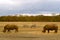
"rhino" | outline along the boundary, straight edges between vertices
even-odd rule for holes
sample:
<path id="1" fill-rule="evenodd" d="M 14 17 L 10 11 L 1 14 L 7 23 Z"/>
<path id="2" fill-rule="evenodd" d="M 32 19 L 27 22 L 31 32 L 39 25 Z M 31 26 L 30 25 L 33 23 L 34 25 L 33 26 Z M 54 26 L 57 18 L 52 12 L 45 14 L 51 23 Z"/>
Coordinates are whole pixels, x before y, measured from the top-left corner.
<path id="1" fill-rule="evenodd" d="M 3 32 L 7 32 L 6 31 L 10 32 L 10 30 L 15 30 L 15 32 L 18 32 L 18 26 L 16 25 L 10 24 L 8 24 L 4 26 Z"/>
<path id="2" fill-rule="evenodd" d="M 47 24 L 43 27 L 43 31 L 41 31 L 45 33 L 47 30 L 49 34 L 49 31 L 53 31 L 54 30 L 56 34 L 58 31 L 58 26 L 55 24 Z"/>

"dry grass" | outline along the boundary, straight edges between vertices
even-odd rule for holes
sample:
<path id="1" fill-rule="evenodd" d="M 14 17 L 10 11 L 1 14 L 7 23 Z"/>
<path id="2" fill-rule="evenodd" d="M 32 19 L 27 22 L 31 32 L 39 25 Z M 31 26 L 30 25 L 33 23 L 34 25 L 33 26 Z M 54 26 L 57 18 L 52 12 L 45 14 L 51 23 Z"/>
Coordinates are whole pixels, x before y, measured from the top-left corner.
<path id="1" fill-rule="evenodd" d="M 0 40 L 60 40 L 60 31 L 59 29 L 57 34 L 55 33 L 53 32 L 55 31 L 51 31 L 48 35 L 48 33 L 42 33 L 42 29 L 44 25 L 53 23 L 58 25 L 58 26 L 60 30 L 60 22 L 0 22 Z M 19 31 L 20 32 L 16 33 L 13 31 L 15 30 L 11 31 L 11 33 L 6 32 L 8 33 L 4 33 L 2 32 L 3 28 L 6 24 L 14 24 L 18 26 L 19 27 Z M 32 24 L 36 24 L 38 26 L 35 28 L 30 28 L 30 27 Z M 24 25 L 28 25 L 29 27 L 27 28 L 23 28 L 22 26 Z"/>

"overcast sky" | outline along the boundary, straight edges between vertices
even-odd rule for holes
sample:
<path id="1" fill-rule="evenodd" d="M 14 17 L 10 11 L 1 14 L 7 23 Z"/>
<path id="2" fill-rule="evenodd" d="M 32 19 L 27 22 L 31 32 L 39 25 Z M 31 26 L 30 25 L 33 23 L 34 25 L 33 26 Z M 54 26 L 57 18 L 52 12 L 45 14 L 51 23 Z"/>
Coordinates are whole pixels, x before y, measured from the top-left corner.
<path id="1" fill-rule="evenodd" d="M 35 14 L 38 13 L 51 12 L 60 12 L 60 0 L 0 0 L 0 15 L 5 15 L 14 14 L 27 13 Z"/>

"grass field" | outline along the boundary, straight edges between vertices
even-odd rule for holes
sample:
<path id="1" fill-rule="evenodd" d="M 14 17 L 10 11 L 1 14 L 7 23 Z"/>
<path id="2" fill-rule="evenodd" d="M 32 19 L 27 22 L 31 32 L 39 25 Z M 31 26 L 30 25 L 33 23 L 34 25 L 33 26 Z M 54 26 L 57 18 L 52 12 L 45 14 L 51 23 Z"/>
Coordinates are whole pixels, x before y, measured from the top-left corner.
<path id="1" fill-rule="evenodd" d="M 0 40 L 60 40 L 60 22 L 0 22 Z M 42 33 L 42 29 L 44 25 L 48 24 L 52 24 L 51 23 L 57 24 L 59 29 L 58 32 L 59 33 L 54 33 L 54 31 L 50 31 L 50 33 Z M 18 26 L 19 28 L 19 32 L 15 33 L 13 29 L 9 34 L 9 32 L 3 33 L 2 31 L 4 27 L 6 24 L 14 24 Z M 31 24 L 32 25 L 35 24 L 36 24 L 37 27 L 35 28 L 30 28 Z M 28 25 L 28 27 L 25 27 L 24 29 L 23 25 Z"/>

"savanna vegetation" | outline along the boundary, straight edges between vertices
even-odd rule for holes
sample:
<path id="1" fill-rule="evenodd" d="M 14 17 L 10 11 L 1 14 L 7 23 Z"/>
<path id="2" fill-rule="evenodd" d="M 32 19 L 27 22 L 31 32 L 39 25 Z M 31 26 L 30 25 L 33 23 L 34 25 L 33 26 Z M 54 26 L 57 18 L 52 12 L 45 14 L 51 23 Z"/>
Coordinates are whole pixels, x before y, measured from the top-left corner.
<path id="1" fill-rule="evenodd" d="M 8 22 L 60 22 L 60 15 L 54 16 L 47 16 L 40 15 L 36 16 L 0 16 L 0 21 L 5 22 L 5 21 Z"/>

